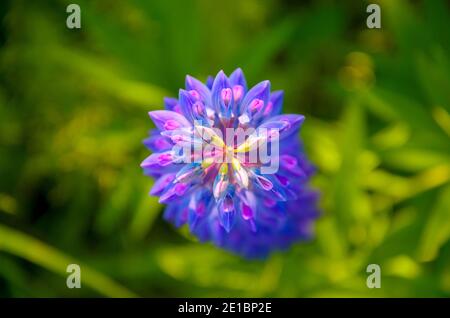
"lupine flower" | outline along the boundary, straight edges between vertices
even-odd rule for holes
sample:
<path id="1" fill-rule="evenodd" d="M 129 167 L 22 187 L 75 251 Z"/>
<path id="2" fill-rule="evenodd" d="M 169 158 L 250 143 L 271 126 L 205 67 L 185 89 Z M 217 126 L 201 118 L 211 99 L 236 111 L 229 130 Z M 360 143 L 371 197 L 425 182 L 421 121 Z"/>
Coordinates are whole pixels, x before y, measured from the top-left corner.
<path id="1" fill-rule="evenodd" d="M 141 163 L 144 173 L 157 179 L 149 194 L 159 196 L 159 202 L 166 204 L 164 218 L 178 227 L 188 224 L 190 230 L 201 242 L 212 241 L 215 245 L 249 258 L 264 258 L 274 249 L 285 249 L 295 242 L 310 238 L 312 225 L 317 215 L 317 194 L 308 187 L 307 183 L 314 170 L 306 158 L 298 136 L 299 129 L 304 120 L 302 115 L 282 115 L 283 91 L 270 91 L 270 81 L 264 81 L 248 89 L 242 69 L 237 69 L 228 77 L 221 70 L 215 78 L 208 78 L 206 84 L 188 75 L 185 89 L 180 89 L 178 98 L 164 98 L 166 110 L 153 111 L 148 113 L 156 126 L 144 143 L 153 153 Z M 236 131 L 253 131 L 243 136 L 237 135 Z M 265 157 L 261 155 L 263 148 L 268 150 Z M 229 138 L 230 129 L 236 133 Z"/>

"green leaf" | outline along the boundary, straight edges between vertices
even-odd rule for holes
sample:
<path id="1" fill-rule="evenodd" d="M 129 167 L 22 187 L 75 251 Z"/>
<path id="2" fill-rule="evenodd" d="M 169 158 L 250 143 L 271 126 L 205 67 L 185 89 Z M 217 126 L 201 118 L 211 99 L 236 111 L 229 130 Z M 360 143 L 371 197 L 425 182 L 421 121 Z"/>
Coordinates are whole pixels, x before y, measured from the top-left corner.
<path id="1" fill-rule="evenodd" d="M 434 206 L 430 212 L 430 216 L 423 232 L 418 252 L 421 260 L 428 261 L 435 259 L 438 255 L 440 247 L 450 239 L 450 187 L 449 185 L 441 190 L 439 197 L 438 197 Z"/>
<path id="2" fill-rule="evenodd" d="M 47 269 L 62 276 L 67 276 L 66 269 L 69 264 L 76 264 L 80 265 L 81 271 L 82 283 L 103 295 L 110 297 L 134 297 L 137 295 L 115 282 L 111 279 L 77 260 L 38 240 L 16 230 L 0 224 L 0 251 L 7 252 Z"/>

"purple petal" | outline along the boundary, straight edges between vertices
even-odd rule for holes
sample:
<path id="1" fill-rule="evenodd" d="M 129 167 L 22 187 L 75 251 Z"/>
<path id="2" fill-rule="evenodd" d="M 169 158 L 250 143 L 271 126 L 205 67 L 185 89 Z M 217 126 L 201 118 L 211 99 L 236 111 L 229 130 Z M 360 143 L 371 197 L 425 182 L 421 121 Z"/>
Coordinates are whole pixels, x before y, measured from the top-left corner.
<path id="1" fill-rule="evenodd" d="M 188 223 L 191 231 L 193 231 L 197 225 L 199 223 L 200 219 L 204 217 L 206 213 L 206 205 L 204 196 L 205 192 L 203 191 L 197 191 L 196 193 L 192 195 L 190 200 L 189 203 L 189 216 Z"/>
<path id="2" fill-rule="evenodd" d="M 189 209 L 188 221 L 189 229 L 192 232 L 195 228 L 198 222 L 199 217 L 195 212 L 195 210 Z"/>
<path id="3" fill-rule="evenodd" d="M 267 116 L 271 116 L 278 115 L 281 113 L 283 101 L 284 99 L 284 92 L 282 91 L 275 91 L 270 94 L 269 102 L 264 111 L 264 115 Z"/>
<path id="4" fill-rule="evenodd" d="M 228 234 L 231 230 L 235 222 L 235 213 L 234 204 L 232 196 L 228 194 L 221 200 L 218 207 L 219 217 L 220 223 L 225 230 Z"/>
<path id="5" fill-rule="evenodd" d="M 202 175 L 203 171 L 201 164 L 197 163 L 189 163 L 191 164 L 186 164 L 176 175 L 175 182 L 184 182 L 191 181 L 192 179 Z"/>
<path id="6" fill-rule="evenodd" d="M 142 168 L 163 167 L 173 163 L 174 157 L 171 151 L 167 151 L 167 152 L 158 153 L 154 153 L 147 157 L 141 164 Z"/>
<path id="7" fill-rule="evenodd" d="M 233 91 L 233 96 L 235 103 L 235 108 L 233 111 L 237 114 L 236 108 L 237 108 L 240 102 L 244 96 L 245 94 L 245 88 L 241 85 L 234 85 L 232 89 Z"/>
<path id="8" fill-rule="evenodd" d="M 179 113 L 181 113 L 181 109 L 177 99 L 176 98 L 166 97 L 164 99 L 164 104 L 166 109 L 172 111 Z"/>
<path id="9" fill-rule="evenodd" d="M 162 110 L 157 111 L 153 111 L 149 112 L 149 115 L 155 124 L 158 129 L 162 131 L 168 130 L 172 130 L 184 127 L 191 127 L 190 122 L 182 115 L 176 112 L 172 111 Z"/>
<path id="10" fill-rule="evenodd" d="M 244 94 L 247 90 L 247 83 L 245 77 L 241 68 L 237 68 L 231 75 L 230 74 L 229 81 L 232 86 L 239 85 L 243 87 L 244 89 Z"/>
<path id="11" fill-rule="evenodd" d="M 159 196 L 164 190 L 175 178 L 175 174 L 171 173 L 173 174 L 167 174 L 160 177 L 155 183 L 150 192 L 151 195 L 155 196 Z"/>
<path id="12" fill-rule="evenodd" d="M 273 208 L 277 203 L 277 201 L 272 199 L 273 198 L 270 198 L 266 197 L 265 199 L 264 197 L 263 203 L 266 207 Z"/>
<path id="13" fill-rule="evenodd" d="M 306 179 L 306 175 L 302 168 L 299 165 L 297 158 L 293 156 L 285 154 L 284 154 L 280 156 L 280 165 L 282 169 L 286 171 L 286 173 L 289 173 Z"/>
<path id="14" fill-rule="evenodd" d="M 214 77 L 212 76 L 208 76 L 206 81 L 206 85 L 211 91 L 212 87 L 214 81 Z"/>
<path id="15" fill-rule="evenodd" d="M 180 227 L 186 223 L 188 219 L 189 210 L 188 209 L 186 206 L 181 206 L 180 210 L 176 216 L 174 223 L 174 224 L 177 228 Z"/>
<path id="16" fill-rule="evenodd" d="M 226 192 L 229 182 L 228 177 L 225 175 L 221 175 L 220 173 L 215 177 L 213 185 L 213 192 L 214 196 L 217 200 L 221 198 Z"/>
<path id="17" fill-rule="evenodd" d="M 273 197 L 276 200 L 281 201 L 285 201 L 289 198 L 285 191 L 283 187 L 274 177 L 270 175 L 266 175 L 267 179 L 269 179 L 271 182 L 273 186 L 272 187 L 268 192 L 272 198 Z"/>
<path id="18" fill-rule="evenodd" d="M 268 179 L 260 175 L 256 175 L 256 184 L 262 189 L 266 191 L 270 191 L 273 187 L 273 186 L 272 182 Z"/>
<path id="19" fill-rule="evenodd" d="M 193 120 L 193 116 L 192 109 L 193 111 L 193 106 L 198 100 L 188 91 L 181 89 L 179 91 L 179 104 L 183 114 L 191 121 Z"/>
<path id="20" fill-rule="evenodd" d="M 288 178 L 279 174 L 275 174 L 275 175 L 282 186 L 285 187 L 289 186 L 290 182 Z"/>
<path id="21" fill-rule="evenodd" d="M 146 147 L 155 152 L 163 151 L 171 149 L 173 145 L 167 137 L 157 134 L 159 135 L 153 135 L 145 139 L 143 142 Z"/>
<path id="22" fill-rule="evenodd" d="M 166 166 L 162 167 L 158 165 L 151 166 L 143 168 L 144 172 L 144 175 L 150 176 L 156 178 L 158 178 L 165 174 L 172 173 L 174 173 L 179 170 L 179 166 L 175 164 L 171 164 Z"/>
<path id="23" fill-rule="evenodd" d="M 261 189 L 260 194 L 268 197 L 277 201 L 286 201 L 287 197 L 286 198 L 286 193 L 282 186 L 274 176 L 270 175 L 261 175 L 258 171 L 254 171 L 252 176 L 255 181 L 255 185 L 260 189 Z"/>
<path id="24" fill-rule="evenodd" d="M 254 216 L 254 211 L 247 205 L 243 203 L 242 204 L 242 208 L 241 206 L 242 213 L 241 213 L 244 220 L 248 220 L 253 218 Z"/>
<path id="25" fill-rule="evenodd" d="M 286 114 L 288 115 L 279 115 L 271 118 L 267 120 L 257 128 L 263 128 L 276 131 L 279 133 L 279 138 L 280 140 L 298 132 L 305 118 L 303 115 Z"/>
<path id="26" fill-rule="evenodd" d="M 226 76 L 223 71 L 220 71 L 215 78 L 212 89 L 212 103 L 215 110 L 220 115 L 225 118 L 229 118 L 231 116 L 231 112 L 233 108 L 234 102 L 233 98 L 231 98 L 228 103 L 225 103 L 223 90 L 230 89 L 231 96 L 232 94 L 232 88 L 227 77 Z"/>
<path id="27" fill-rule="evenodd" d="M 186 90 L 192 90 L 196 91 L 200 95 L 201 99 L 204 103 L 208 104 L 210 103 L 211 95 L 210 89 L 204 84 L 200 81 L 195 78 L 188 75 L 187 74 L 185 83 L 186 85 Z"/>
<path id="28" fill-rule="evenodd" d="M 165 209 L 163 214 L 163 218 L 167 221 L 169 221 L 173 223 L 175 222 L 175 219 L 179 211 L 179 206 L 177 205 L 168 205 Z"/>
<path id="29" fill-rule="evenodd" d="M 269 100 L 270 90 L 270 82 L 268 81 L 263 81 L 251 88 L 246 95 L 240 106 L 239 113 L 240 114 L 244 114 L 242 113 L 247 112 L 249 105 L 256 99 L 258 99 L 262 101 L 264 105 L 268 105 L 267 104 Z M 264 110 L 262 110 L 260 114 L 257 117 L 261 116 Z"/>
<path id="30" fill-rule="evenodd" d="M 173 201 L 184 195 L 189 188 L 189 185 L 182 183 L 176 183 L 178 184 L 171 183 L 166 189 L 164 193 L 161 194 L 159 201 L 159 203 L 168 203 Z"/>
<path id="31" fill-rule="evenodd" d="M 201 125 L 210 126 L 208 119 L 208 113 L 207 108 L 204 103 L 204 102 L 196 98 L 192 93 L 192 91 L 179 90 L 179 101 L 180 107 L 189 120 L 192 122 L 196 121 L 200 123 Z"/>

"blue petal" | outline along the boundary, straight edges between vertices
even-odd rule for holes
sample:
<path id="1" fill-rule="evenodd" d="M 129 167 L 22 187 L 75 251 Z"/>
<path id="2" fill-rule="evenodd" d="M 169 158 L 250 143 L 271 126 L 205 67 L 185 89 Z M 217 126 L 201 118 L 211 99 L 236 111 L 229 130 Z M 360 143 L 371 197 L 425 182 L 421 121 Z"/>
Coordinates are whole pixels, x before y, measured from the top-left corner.
<path id="1" fill-rule="evenodd" d="M 186 194 L 187 191 L 191 190 L 191 186 L 187 184 L 177 183 L 170 183 L 161 195 L 159 201 L 159 203 L 168 203 L 178 199 Z"/>
<path id="2" fill-rule="evenodd" d="M 220 223 L 225 230 L 228 234 L 231 230 L 235 222 L 235 214 L 236 216 L 233 197 L 229 194 L 228 194 L 219 202 L 218 211 Z"/>
<path id="3" fill-rule="evenodd" d="M 241 68 L 237 68 L 231 75 L 230 74 L 229 81 L 232 86 L 236 85 L 240 85 L 244 88 L 244 92 L 247 92 L 247 83 L 245 77 Z"/>
<path id="4" fill-rule="evenodd" d="M 254 184 L 260 189 L 259 193 L 264 196 L 277 201 L 286 201 L 287 199 L 286 193 L 282 186 L 278 181 L 273 175 L 262 175 L 257 168 L 252 174 L 252 177 L 255 182 Z"/>
<path id="5" fill-rule="evenodd" d="M 151 134 L 151 136 L 147 138 L 143 141 L 144 145 L 149 149 L 155 152 L 163 151 L 171 149 L 173 145 L 167 137 L 157 134 Z"/>
<path id="6" fill-rule="evenodd" d="M 161 176 L 154 184 L 150 192 L 150 194 L 155 196 L 159 196 L 170 183 L 175 179 L 175 174 L 173 173 L 169 173 L 171 174 L 166 174 Z"/>
<path id="7" fill-rule="evenodd" d="M 208 198 L 205 195 L 206 191 L 199 190 L 194 193 L 191 197 L 189 203 L 189 215 L 188 222 L 190 230 L 193 231 L 199 223 L 201 223 L 202 218 L 206 215 L 207 211 L 207 207 L 209 202 Z"/>
<path id="8" fill-rule="evenodd" d="M 198 222 L 199 217 L 197 213 L 195 213 L 195 210 L 189 209 L 188 221 L 189 229 L 192 232 L 195 228 Z"/>
<path id="9" fill-rule="evenodd" d="M 228 79 L 223 71 L 220 71 L 215 78 L 212 88 L 212 102 L 214 110 L 223 118 L 231 118 L 231 111 L 233 108 L 234 102 L 232 96 L 228 104 L 225 104 L 222 98 L 222 90 L 227 89 L 227 88 L 232 89 Z"/>
<path id="10" fill-rule="evenodd" d="M 279 91 L 275 91 L 270 94 L 269 103 L 269 104 L 264 113 L 265 116 L 271 116 L 278 115 L 280 114 L 282 110 L 282 106 L 284 98 L 284 92 L 280 90 Z"/>
<path id="11" fill-rule="evenodd" d="M 163 214 L 163 218 L 167 221 L 174 223 L 175 221 L 175 219 L 179 211 L 179 206 L 177 205 L 168 205 L 165 209 Z"/>
<path id="12" fill-rule="evenodd" d="M 193 97 L 188 91 L 181 89 L 179 91 L 179 104 L 182 112 L 191 122 L 193 118 L 192 110 L 193 106 L 193 105 L 196 101 Z"/>
<path id="13" fill-rule="evenodd" d="M 185 182 L 190 181 L 195 178 L 201 176 L 203 172 L 203 170 L 200 163 L 189 163 L 191 164 L 187 164 L 181 169 L 179 171 L 176 175 L 174 182 Z"/>
<path id="14" fill-rule="evenodd" d="M 201 124 L 201 125 L 210 126 L 209 122 L 207 118 L 206 107 L 203 102 L 196 100 L 188 91 L 184 90 L 179 90 L 179 104 L 182 111 L 191 122 L 197 122 Z M 200 114 L 195 111 L 196 107 L 196 103 L 201 103 L 205 106 L 205 110 L 204 114 Z"/>
<path id="15" fill-rule="evenodd" d="M 293 134 L 297 133 L 301 126 L 305 118 L 303 115 L 287 114 L 285 115 L 279 115 L 271 118 L 263 122 L 258 128 L 264 128 L 269 130 L 271 129 L 275 129 L 278 131 L 280 140 L 290 136 Z"/>
<path id="16" fill-rule="evenodd" d="M 260 100 L 264 103 L 264 107 L 266 107 L 269 101 L 270 91 L 270 81 L 263 81 L 251 88 L 245 96 L 240 106 L 239 114 L 250 113 L 248 108 L 251 103 L 256 99 Z M 260 109 L 262 110 L 257 114 L 253 114 L 252 117 L 258 118 L 262 116 L 264 112 L 264 109 Z"/>
<path id="17" fill-rule="evenodd" d="M 176 227 L 180 227 L 185 224 L 188 220 L 188 218 L 189 212 L 187 206 L 183 205 L 182 204 L 180 210 L 176 216 L 174 224 Z"/>
<path id="18" fill-rule="evenodd" d="M 164 104 L 166 109 L 172 111 L 179 112 L 180 109 L 176 109 L 179 108 L 178 101 L 176 98 L 169 97 L 165 97 L 164 100 Z"/>
<path id="19" fill-rule="evenodd" d="M 214 81 L 214 77 L 212 76 L 208 76 L 206 81 L 206 85 L 211 91 L 212 87 Z"/>
<path id="20" fill-rule="evenodd" d="M 209 104 L 211 99 L 211 93 L 209 88 L 204 84 L 200 81 L 195 78 L 188 75 L 187 74 L 185 83 L 186 85 L 186 90 L 193 90 L 197 91 L 200 95 L 204 103 Z"/>

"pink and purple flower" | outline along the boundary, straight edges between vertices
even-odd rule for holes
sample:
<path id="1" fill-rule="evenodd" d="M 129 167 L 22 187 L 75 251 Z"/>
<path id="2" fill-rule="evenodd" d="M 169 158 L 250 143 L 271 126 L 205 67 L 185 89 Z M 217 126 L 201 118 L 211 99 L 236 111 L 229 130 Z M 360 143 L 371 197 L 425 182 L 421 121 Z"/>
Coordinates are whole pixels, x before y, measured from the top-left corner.
<path id="1" fill-rule="evenodd" d="M 282 115 L 283 91 L 270 92 L 270 81 L 264 81 L 248 89 L 242 69 L 237 69 L 228 77 L 221 70 L 214 79 L 209 78 L 206 84 L 190 76 L 186 76 L 186 89 L 180 89 L 178 98 L 165 98 L 165 109 L 148 113 L 157 127 L 143 143 L 154 152 L 141 163 L 144 173 L 157 179 L 149 194 L 159 196 L 159 202 L 166 204 L 164 218 L 178 227 L 188 223 L 191 233 L 201 241 L 212 241 L 215 245 L 249 258 L 265 258 L 272 250 L 285 249 L 295 242 L 310 238 L 312 234 L 312 225 L 318 214 L 317 204 L 318 194 L 309 188 L 307 184 L 314 170 L 305 155 L 298 134 L 304 119 L 302 115 Z M 237 131 L 245 132 L 244 137 L 236 135 Z M 229 130 L 234 134 L 229 138 Z"/>

